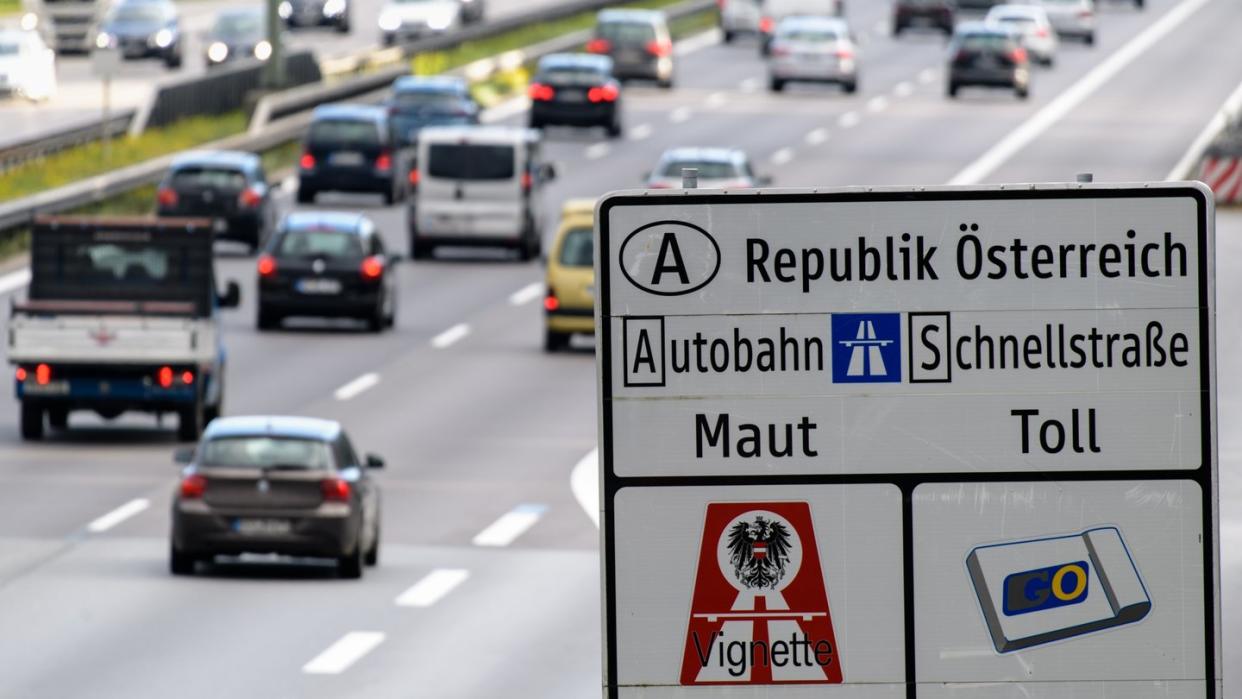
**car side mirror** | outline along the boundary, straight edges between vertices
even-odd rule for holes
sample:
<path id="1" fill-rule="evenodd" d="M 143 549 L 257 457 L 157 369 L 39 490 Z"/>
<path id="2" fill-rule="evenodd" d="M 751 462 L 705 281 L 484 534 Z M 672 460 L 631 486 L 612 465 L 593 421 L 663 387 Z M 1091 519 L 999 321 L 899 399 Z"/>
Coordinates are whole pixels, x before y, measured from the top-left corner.
<path id="1" fill-rule="evenodd" d="M 368 453 L 365 458 L 366 467 L 370 469 L 376 469 L 383 468 L 385 464 L 384 460 L 377 455 Z"/>
<path id="2" fill-rule="evenodd" d="M 541 166 L 540 173 L 541 179 L 546 182 L 550 182 L 555 180 L 557 176 L 556 167 L 550 163 L 546 163 Z"/>
<path id="3" fill-rule="evenodd" d="M 235 308 L 239 306 L 241 298 L 240 288 L 236 281 L 228 281 L 225 294 L 219 298 L 219 306 L 222 308 Z"/>
<path id="4" fill-rule="evenodd" d="M 174 463 L 182 465 L 192 463 L 195 451 L 193 447 L 183 447 L 175 450 L 173 456 Z"/>

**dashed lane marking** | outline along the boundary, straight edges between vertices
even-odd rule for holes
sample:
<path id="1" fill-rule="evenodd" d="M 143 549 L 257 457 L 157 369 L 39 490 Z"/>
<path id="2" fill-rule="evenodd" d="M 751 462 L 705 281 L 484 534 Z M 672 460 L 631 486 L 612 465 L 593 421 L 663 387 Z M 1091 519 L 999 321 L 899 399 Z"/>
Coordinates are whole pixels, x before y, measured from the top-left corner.
<path id="1" fill-rule="evenodd" d="M 823 143 L 828 139 L 829 135 L 828 131 L 823 128 L 817 128 L 807 133 L 804 139 L 807 145 L 815 146 Z"/>
<path id="2" fill-rule="evenodd" d="M 362 375 L 339 387 L 334 393 L 334 398 L 339 401 L 347 401 L 377 385 L 380 378 L 378 373 L 371 372 Z"/>
<path id="3" fill-rule="evenodd" d="M 352 631 L 345 635 L 301 668 L 306 674 L 339 674 L 347 669 L 385 640 L 385 634 L 381 632 L 365 631 Z"/>
<path id="4" fill-rule="evenodd" d="M 435 604 L 463 582 L 469 578 L 469 571 L 462 569 L 436 569 L 420 580 L 396 598 L 395 602 L 398 606 L 413 607 L 429 607 Z"/>
<path id="5" fill-rule="evenodd" d="M 857 112 L 851 111 L 843 114 L 838 118 L 838 126 L 841 128 L 851 128 L 858 125 L 861 121 L 861 118 Z"/>
<path id="6" fill-rule="evenodd" d="M 472 543 L 477 546 L 486 547 L 506 547 L 533 526 L 542 516 L 546 511 L 546 506 L 539 504 L 522 504 L 502 516 L 474 537 Z"/>
<path id="7" fill-rule="evenodd" d="M 773 165 L 783 165 L 791 161 L 795 155 L 791 148 L 783 148 L 773 153 L 770 159 Z"/>
<path id="8" fill-rule="evenodd" d="M 599 159 L 608 155 L 611 149 L 609 144 L 605 142 L 600 142 L 590 145 L 585 152 L 586 159 Z"/>
<path id="9" fill-rule="evenodd" d="M 461 323 L 453 326 L 436 336 L 431 341 L 431 345 L 437 349 L 444 349 L 454 344 L 467 336 L 470 332 L 470 328 L 466 323 Z"/>
<path id="10" fill-rule="evenodd" d="M 514 306 L 521 306 L 539 297 L 544 291 L 544 285 L 539 282 L 534 282 L 509 295 L 509 303 Z"/>
<path id="11" fill-rule="evenodd" d="M 652 134 L 653 130 L 650 124 L 645 123 L 634 127 L 630 130 L 629 137 L 630 141 L 640 141 L 646 139 Z"/>
<path id="12" fill-rule="evenodd" d="M 146 498 L 137 498 L 126 503 L 89 523 L 86 529 L 92 533 L 101 533 L 108 530 L 129 518 L 147 509 L 150 503 Z"/>

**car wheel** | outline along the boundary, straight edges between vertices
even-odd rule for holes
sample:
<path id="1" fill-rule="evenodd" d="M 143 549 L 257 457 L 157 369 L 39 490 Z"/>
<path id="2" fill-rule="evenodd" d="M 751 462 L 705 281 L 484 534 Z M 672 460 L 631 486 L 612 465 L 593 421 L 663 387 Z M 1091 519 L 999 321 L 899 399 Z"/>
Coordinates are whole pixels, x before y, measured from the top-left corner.
<path id="1" fill-rule="evenodd" d="M 769 85 L 770 91 L 775 92 L 783 92 L 785 85 L 785 81 L 772 77 L 774 78 L 770 78 Z"/>
<path id="2" fill-rule="evenodd" d="M 419 260 L 431 258 L 434 247 L 430 244 L 426 243 L 420 243 L 414 235 L 410 236 L 410 255 L 412 259 Z"/>
<path id="3" fill-rule="evenodd" d="M 394 204 L 397 199 L 397 194 L 393 188 L 388 188 L 382 194 L 385 206 L 390 206 Z"/>
<path id="4" fill-rule="evenodd" d="M 337 33 L 346 34 L 350 33 L 351 27 L 350 22 L 346 20 L 337 23 L 336 28 Z"/>
<path id="5" fill-rule="evenodd" d="M 256 325 L 259 330 L 266 330 L 275 329 L 280 323 L 280 317 L 273 312 L 260 306 L 257 312 Z"/>
<path id="6" fill-rule="evenodd" d="M 365 552 L 364 559 L 365 566 L 375 567 L 378 563 L 379 558 L 380 536 L 380 528 L 377 523 L 375 530 L 375 535 L 371 547 Z"/>
<path id="7" fill-rule="evenodd" d="M 177 69 L 181 67 L 182 63 L 182 59 L 180 55 L 173 54 L 168 56 L 165 60 L 165 66 L 169 69 Z"/>
<path id="8" fill-rule="evenodd" d="M 381 332 L 386 326 L 386 318 L 384 312 L 382 301 L 379 301 L 373 311 L 366 317 L 367 328 L 370 332 L 377 333 Z"/>
<path id="9" fill-rule="evenodd" d="M 396 41 L 394 35 L 384 35 L 382 38 L 382 42 L 385 47 L 391 47 L 395 45 Z"/>
<path id="10" fill-rule="evenodd" d="M 668 90 L 674 88 L 674 80 L 671 76 L 669 78 L 657 81 L 657 84 L 660 89 Z"/>
<path id="11" fill-rule="evenodd" d="M 1052 68 L 1055 62 L 1055 58 L 1052 56 L 1046 56 L 1042 61 L 1042 65 L 1047 68 Z"/>
<path id="12" fill-rule="evenodd" d="M 858 88 L 858 84 L 857 79 L 850 81 L 843 84 L 843 89 L 845 93 L 850 94 L 855 94 Z"/>
<path id="13" fill-rule="evenodd" d="M 896 37 L 900 36 L 905 27 L 901 24 L 895 23 L 892 29 L 892 36 Z"/>
<path id="14" fill-rule="evenodd" d="M 195 405 L 180 410 L 177 434 L 179 441 L 188 442 L 196 442 L 201 434 L 204 423 L 205 409 L 200 400 L 196 400 Z"/>
<path id="15" fill-rule="evenodd" d="M 736 37 L 736 32 L 729 30 L 724 30 L 723 35 L 723 39 L 724 43 L 728 44 L 733 42 Z"/>
<path id="16" fill-rule="evenodd" d="M 1029 88 L 1027 87 L 1023 86 L 1015 88 L 1015 94 L 1018 99 L 1024 100 L 1029 97 Z"/>
<path id="17" fill-rule="evenodd" d="M 959 87 L 956 83 L 950 82 L 948 84 L 946 93 L 949 98 L 956 98 L 959 88 Z"/>
<path id="18" fill-rule="evenodd" d="M 384 316 L 384 328 L 391 328 L 395 327 L 395 321 L 397 313 L 397 303 L 395 298 L 391 298 L 389 305 L 388 313 Z"/>
<path id="19" fill-rule="evenodd" d="M 296 197 L 297 202 L 303 204 L 313 204 L 317 193 L 312 189 L 301 186 L 299 186 Z"/>
<path id="20" fill-rule="evenodd" d="M 545 329 L 544 344 L 544 348 L 545 352 L 550 353 L 556 352 L 564 349 L 568 347 L 570 340 L 570 334 L 554 331 L 550 329 Z"/>
<path id="21" fill-rule="evenodd" d="M 608 137 L 613 139 L 620 138 L 623 133 L 623 128 L 620 122 L 619 118 L 614 118 L 614 120 L 605 127 Z"/>
<path id="22" fill-rule="evenodd" d="M 528 122 L 528 128 L 538 130 L 542 130 L 544 127 L 544 123 L 541 121 L 531 117 Z"/>
<path id="23" fill-rule="evenodd" d="M 47 410 L 47 413 L 49 426 L 58 430 L 62 430 L 67 427 L 68 409 L 64 408 L 55 408 Z"/>
<path id="24" fill-rule="evenodd" d="M 21 405 L 20 418 L 20 427 L 21 437 L 25 440 L 37 440 L 42 438 L 44 430 L 44 415 L 45 411 L 40 407 L 23 401 Z"/>
<path id="25" fill-rule="evenodd" d="M 173 575 L 192 575 L 195 571 L 196 558 L 179 551 L 174 544 L 170 549 L 169 567 L 170 571 Z"/>
<path id="26" fill-rule="evenodd" d="M 352 552 L 338 558 L 338 574 L 341 578 L 348 579 L 358 579 L 362 577 L 364 565 L 364 554 L 361 544 L 361 539 L 355 543 Z"/>

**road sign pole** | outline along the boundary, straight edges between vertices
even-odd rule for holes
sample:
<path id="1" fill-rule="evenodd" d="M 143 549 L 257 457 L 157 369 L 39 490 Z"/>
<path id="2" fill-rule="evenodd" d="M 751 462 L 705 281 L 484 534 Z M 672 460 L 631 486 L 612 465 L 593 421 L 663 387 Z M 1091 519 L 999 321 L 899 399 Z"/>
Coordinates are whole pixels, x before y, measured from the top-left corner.
<path id="1" fill-rule="evenodd" d="M 111 79 L 110 75 L 104 75 L 102 83 L 102 122 L 101 120 L 103 157 L 106 161 L 111 159 L 111 140 L 109 124 L 110 108 Z"/>
<path id="2" fill-rule="evenodd" d="M 279 14 L 279 7 L 281 0 L 267 0 L 267 39 L 272 51 L 264 66 L 263 79 L 264 87 L 270 90 L 280 89 L 286 82 L 283 39 L 283 22 Z"/>

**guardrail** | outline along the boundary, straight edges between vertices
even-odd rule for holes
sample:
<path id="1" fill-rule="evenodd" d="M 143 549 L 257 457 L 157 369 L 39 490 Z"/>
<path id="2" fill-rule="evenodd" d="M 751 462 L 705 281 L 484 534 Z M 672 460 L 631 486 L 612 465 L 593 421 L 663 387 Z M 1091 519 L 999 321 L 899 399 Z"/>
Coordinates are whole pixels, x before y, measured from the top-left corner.
<path id="1" fill-rule="evenodd" d="M 119 110 L 105 122 L 101 119 L 89 120 L 63 129 L 18 141 L 0 148 L 0 173 L 20 164 L 43 157 L 53 152 L 100 140 L 106 132 L 109 137 L 123 136 L 128 131 L 137 111 L 133 109 Z"/>

